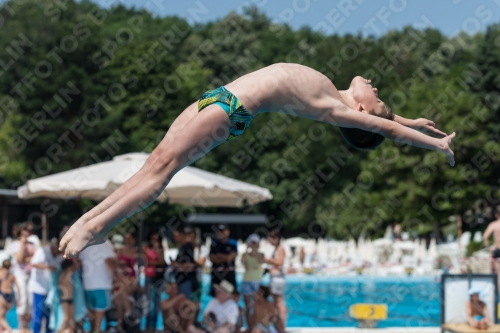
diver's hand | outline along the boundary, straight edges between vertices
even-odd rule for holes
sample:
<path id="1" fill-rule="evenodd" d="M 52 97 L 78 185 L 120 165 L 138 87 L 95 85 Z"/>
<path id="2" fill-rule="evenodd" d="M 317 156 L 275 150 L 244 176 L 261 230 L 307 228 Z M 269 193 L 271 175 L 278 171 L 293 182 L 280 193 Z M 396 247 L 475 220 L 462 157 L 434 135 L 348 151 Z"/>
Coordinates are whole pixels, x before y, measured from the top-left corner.
<path id="1" fill-rule="evenodd" d="M 435 127 L 435 122 L 432 121 L 424 118 L 420 118 L 418 119 L 412 120 L 409 127 L 424 133 L 433 135 L 441 138 L 446 136 L 448 135 Z"/>

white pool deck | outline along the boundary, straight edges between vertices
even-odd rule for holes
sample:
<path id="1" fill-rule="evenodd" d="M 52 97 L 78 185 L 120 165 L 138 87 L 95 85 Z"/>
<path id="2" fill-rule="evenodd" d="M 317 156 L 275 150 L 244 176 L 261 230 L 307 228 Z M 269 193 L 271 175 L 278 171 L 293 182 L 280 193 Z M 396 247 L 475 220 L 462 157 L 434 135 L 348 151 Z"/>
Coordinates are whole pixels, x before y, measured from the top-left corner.
<path id="1" fill-rule="evenodd" d="M 368 329 L 363 329 L 351 327 L 337 328 L 287 328 L 287 333 L 440 333 L 441 331 L 439 327 L 415 327 L 411 328 L 403 327 L 388 328 Z M 19 333 L 18 329 L 14 329 L 11 333 Z"/>
<path id="2" fill-rule="evenodd" d="M 293 333 L 440 333 L 441 331 L 439 327 L 401 327 L 389 328 L 367 329 L 363 329 L 351 327 L 346 327 L 342 328 L 288 328 L 286 332 Z"/>

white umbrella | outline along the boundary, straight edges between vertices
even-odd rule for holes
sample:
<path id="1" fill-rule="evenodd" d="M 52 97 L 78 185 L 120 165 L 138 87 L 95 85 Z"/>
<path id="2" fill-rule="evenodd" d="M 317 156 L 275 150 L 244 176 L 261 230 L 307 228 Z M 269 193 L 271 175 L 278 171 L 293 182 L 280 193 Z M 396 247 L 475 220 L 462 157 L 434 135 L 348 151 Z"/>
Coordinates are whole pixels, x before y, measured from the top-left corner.
<path id="1" fill-rule="evenodd" d="M 420 258 L 421 256 L 420 252 L 421 250 L 420 244 L 420 240 L 418 239 L 414 239 L 413 244 L 413 256 L 416 258 Z"/>
<path id="2" fill-rule="evenodd" d="M 404 251 L 409 251 L 414 249 L 415 245 L 413 242 L 409 241 L 401 241 L 394 243 L 393 248 L 396 249 Z"/>
<path id="3" fill-rule="evenodd" d="M 341 243 L 331 242 L 329 243 L 328 256 L 328 257 L 330 261 L 336 261 L 340 259 L 341 255 L 343 252 L 341 249 Z"/>
<path id="4" fill-rule="evenodd" d="M 328 260 L 328 246 L 325 240 L 321 238 L 317 241 L 316 249 L 318 258 L 318 259 L 320 263 L 325 264 Z"/>
<path id="5" fill-rule="evenodd" d="M 419 254 L 420 252 L 420 259 L 425 259 L 427 255 L 427 247 L 426 240 L 424 239 L 420 239 L 419 248 L 420 246 Z"/>
<path id="6" fill-rule="evenodd" d="M 428 251 L 427 252 L 428 257 L 432 258 L 433 259 L 437 258 L 438 254 L 437 249 L 436 240 L 435 238 L 431 238 L 431 239 Z"/>
<path id="7" fill-rule="evenodd" d="M 351 260 L 355 257 L 358 257 L 358 253 L 356 245 L 356 243 L 353 238 L 349 239 L 347 247 L 348 247 L 348 249 L 347 251 L 349 256 Z"/>
<path id="8" fill-rule="evenodd" d="M 394 241 L 390 239 L 386 238 L 381 238 L 373 241 L 372 243 L 374 247 L 390 247 L 393 245 Z"/>
<path id="9" fill-rule="evenodd" d="M 307 247 L 309 243 L 308 242 L 306 239 L 299 237 L 292 237 L 294 238 L 289 238 L 284 240 L 284 242 L 287 246 L 294 247 Z"/>
<path id="10" fill-rule="evenodd" d="M 364 260 L 370 262 L 374 262 L 375 260 L 376 255 L 375 251 L 374 251 L 370 240 L 365 240 L 362 244 L 360 250 L 361 255 Z"/>
<path id="11" fill-rule="evenodd" d="M 26 199 L 36 197 L 68 198 L 75 197 L 88 198 L 96 200 L 101 200 L 107 197 L 122 184 L 136 173 L 144 164 L 149 155 L 145 153 L 131 153 L 117 156 L 111 160 L 31 180 L 17 189 L 19 197 Z M 168 199 L 170 203 L 175 203 L 196 206 L 241 207 L 245 201 L 249 204 L 253 204 L 272 199 L 272 195 L 268 189 L 188 166 L 178 172 L 160 195 L 157 200 L 163 202 Z"/>

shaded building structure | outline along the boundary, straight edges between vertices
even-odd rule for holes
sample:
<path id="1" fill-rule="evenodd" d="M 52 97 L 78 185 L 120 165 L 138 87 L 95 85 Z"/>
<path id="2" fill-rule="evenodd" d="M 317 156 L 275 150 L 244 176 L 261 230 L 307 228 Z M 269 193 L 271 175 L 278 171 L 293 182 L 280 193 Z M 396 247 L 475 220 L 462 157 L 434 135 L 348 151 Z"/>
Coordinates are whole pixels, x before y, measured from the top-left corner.
<path id="1" fill-rule="evenodd" d="M 48 198 L 20 199 L 17 194 L 17 190 L 7 189 L 0 189 L 0 214 L 1 224 L 0 233 L 1 239 L 0 241 L 2 248 L 4 240 L 8 237 L 12 237 L 12 231 L 15 224 L 27 221 L 33 223 L 35 229 L 35 233 L 42 241 L 46 241 L 53 237 L 58 235 L 60 228 L 60 216 L 59 212 L 62 204 L 75 206 L 80 211 L 77 198 L 69 200 Z"/>

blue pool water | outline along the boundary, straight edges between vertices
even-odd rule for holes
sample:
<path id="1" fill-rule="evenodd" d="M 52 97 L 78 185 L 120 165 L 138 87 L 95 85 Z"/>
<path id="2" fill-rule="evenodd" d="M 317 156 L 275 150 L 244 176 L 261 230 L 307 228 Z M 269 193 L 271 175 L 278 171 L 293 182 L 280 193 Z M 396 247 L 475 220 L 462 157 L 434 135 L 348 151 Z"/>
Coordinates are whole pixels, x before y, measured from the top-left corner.
<path id="1" fill-rule="evenodd" d="M 353 327 L 358 326 L 357 322 L 349 317 L 349 306 L 358 303 L 378 303 L 387 304 L 388 310 L 388 319 L 378 323 L 376 327 L 408 327 L 439 326 L 440 318 L 440 281 L 432 277 L 364 277 L 360 276 L 344 277 L 298 276 L 288 276 L 285 298 L 289 313 L 287 323 L 288 327 Z M 210 301 L 208 294 L 210 279 L 206 274 L 203 281 L 202 309 Z M 13 308 L 7 315 L 8 322 L 16 329 L 17 323 L 15 311 Z M 241 280 L 241 276 L 237 276 L 238 284 Z M 265 279 L 264 284 L 269 283 Z"/>
<path id="2" fill-rule="evenodd" d="M 387 304 L 388 310 L 388 319 L 378 323 L 377 327 L 440 326 L 440 283 L 431 278 L 396 277 L 392 278 L 348 277 L 340 278 L 309 276 L 305 278 L 297 277 L 290 277 L 287 281 L 286 303 L 289 310 L 287 325 L 291 327 L 339 327 L 358 326 L 358 323 L 349 316 L 349 306 L 358 303 L 378 303 Z"/>

